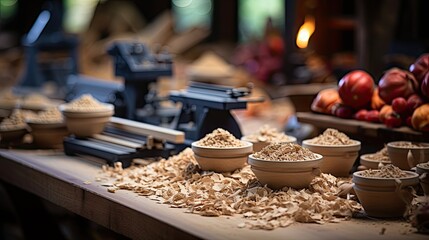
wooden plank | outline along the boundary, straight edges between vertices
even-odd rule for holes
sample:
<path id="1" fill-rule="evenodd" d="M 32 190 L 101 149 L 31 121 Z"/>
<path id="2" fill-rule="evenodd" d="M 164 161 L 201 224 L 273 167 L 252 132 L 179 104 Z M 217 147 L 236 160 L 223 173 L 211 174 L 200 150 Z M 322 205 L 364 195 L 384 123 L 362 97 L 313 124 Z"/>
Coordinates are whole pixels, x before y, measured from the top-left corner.
<path id="1" fill-rule="evenodd" d="M 184 143 L 185 139 L 185 136 L 183 132 L 175 130 L 152 125 L 134 121 L 116 117 L 112 117 L 108 124 L 112 126 L 121 130 L 129 131 L 133 133 L 140 134 L 146 136 L 152 136 L 157 139 L 166 140 L 175 143 Z"/>
<path id="2" fill-rule="evenodd" d="M 332 127 L 337 129 L 341 131 L 353 134 L 359 134 L 365 136 L 376 137 L 380 137 L 380 132 L 387 131 L 393 133 L 393 134 L 404 135 L 411 137 L 423 138 L 424 133 L 416 131 L 404 126 L 399 128 L 388 128 L 384 125 L 379 123 L 372 123 L 350 119 L 342 119 L 337 117 L 326 115 L 309 112 L 298 112 L 297 115 L 299 122 L 311 124 L 319 128 L 327 128 Z"/>
<path id="3" fill-rule="evenodd" d="M 81 158 L 66 156 L 61 151 L 32 151 L 0 150 L 0 178 L 5 181 L 24 189 L 67 209 L 126 236 L 136 239 L 193 239 L 197 238 L 212 239 L 426 239 L 426 236 L 408 232 L 405 222 L 394 220 L 354 219 L 335 224 L 328 224 L 322 225 L 297 223 L 285 228 L 281 228 L 271 231 L 243 229 L 237 228 L 237 224 L 244 220 L 239 215 L 228 217 L 205 217 L 186 213 L 185 209 L 170 208 L 128 191 L 107 192 L 100 182 L 94 181 L 100 170 L 100 165 L 85 161 Z M 384 227 L 385 234 L 379 234 Z M 88 181 L 92 183 L 84 183 Z"/>
<path id="4" fill-rule="evenodd" d="M 93 137 L 92 138 L 103 141 L 124 146 L 131 148 L 137 149 L 141 149 L 143 146 L 144 145 L 133 142 L 125 140 L 119 138 L 115 138 L 111 136 L 99 134 L 95 134 L 91 136 Z"/>

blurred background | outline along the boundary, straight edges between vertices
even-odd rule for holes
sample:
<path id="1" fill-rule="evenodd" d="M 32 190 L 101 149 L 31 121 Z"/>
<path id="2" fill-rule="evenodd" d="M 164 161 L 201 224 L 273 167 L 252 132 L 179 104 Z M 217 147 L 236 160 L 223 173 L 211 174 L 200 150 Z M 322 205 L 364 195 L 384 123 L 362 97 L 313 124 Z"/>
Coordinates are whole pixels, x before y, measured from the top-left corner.
<path id="1" fill-rule="evenodd" d="M 1 84 L 11 84 L 17 80 L 24 61 L 22 38 L 28 33 L 43 9 L 52 9 L 55 14 L 54 26 L 50 31 L 61 31 L 65 34 L 72 34 L 78 36 L 79 56 L 78 64 L 80 73 L 108 79 L 113 79 L 113 72 L 106 69 L 112 65 L 107 62 L 106 46 L 113 41 L 120 39 L 138 39 L 153 48 L 167 47 L 179 61 L 191 62 L 209 50 L 213 51 L 226 62 L 243 68 L 261 83 L 280 85 L 302 83 L 335 81 L 351 69 L 364 68 L 378 79 L 385 69 L 394 66 L 408 66 L 418 55 L 428 51 L 429 27 L 425 22 L 424 12 L 429 3 L 421 0 L 402 1 L 398 0 L 390 1 L 299 0 L 293 1 L 270 0 L 261 2 L 249 0 L 219 1 L 205 0 L 196 1 L 190 0 L 131 1 L 69 0 L 55 1 L 37 0 L 31 1 L 9 0 L 0 0 L 0 38 Z"/>

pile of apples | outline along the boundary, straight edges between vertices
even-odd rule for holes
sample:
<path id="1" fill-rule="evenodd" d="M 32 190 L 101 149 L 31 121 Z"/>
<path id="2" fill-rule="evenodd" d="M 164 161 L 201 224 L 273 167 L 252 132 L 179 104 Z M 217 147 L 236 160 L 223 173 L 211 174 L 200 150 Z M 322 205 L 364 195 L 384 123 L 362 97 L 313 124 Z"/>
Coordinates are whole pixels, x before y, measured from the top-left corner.
<path id="1" fill-rule="evenodd" d="M 355 70 L 345 75 L 339 82 L 337 93 L 332 89 L 321 91 L 313 102 L 311 107 L 313 111 L 331 114 L 341 118 L 352 118 L 363 121 L 384 123 L 388 127 L 396 127 L 407 125 L 418 130 L 429 131 L 429 116 L 425 116 L 429 109 L 429 54 L 423 54 L 409 67 L 409 71 L 396 68 L 390 69 L 384 73 L 376 86 L 372 76 L 363 70 Z"/>

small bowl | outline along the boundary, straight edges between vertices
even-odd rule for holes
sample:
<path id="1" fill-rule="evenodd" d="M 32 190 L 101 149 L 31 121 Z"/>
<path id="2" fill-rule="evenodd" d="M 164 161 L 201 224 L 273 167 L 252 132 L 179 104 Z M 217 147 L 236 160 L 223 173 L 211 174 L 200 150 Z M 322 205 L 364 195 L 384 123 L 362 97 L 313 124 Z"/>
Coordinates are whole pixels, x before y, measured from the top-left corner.
<path id="1" fill-rule="evenodd" d="M 429 196 L 429 167 L 428 165 L 424 163 L 421 163 L 416 165 L 416 173 L 420 175 L 419 180 L 420 180 L 420 184 L 422 188 L 425 195 L 428 196 Z"/>
<path id="2" fill-rule="evenodd" d="M 248 137 L 248 136 L 244 136 L 240 139 L 244 141 L 251 142 L 253 145 L 253 151 L 256 152 L 260 151 L 261 150 L 265 147 L 274 142 L 268 141 L 255 141 L 255 140 Z M 297 139 L 295 137 L 291 136 L 289 136 L 290 141 L 284 141 L 280 143 L 296 143 L 297 141 Z"/>
<path id="3" fill-rule="evenodd" d="M 4 130 L 0 130 L 0 142 L 3 143 L 17 142 L 22 140 L 22 139 L 28 132 L 26 128 L 15 128 L 17 129 Z"/>
<path id="4" fill-rule="evenodd" d="M 272 189 L 280 189 L 284 187 L 291 187 L 296 189 L 307 188 L 313 179 L 320 174 L 320 169 L 319 167 L 324 156 L 317 154 L 317 159 L 300 161 L 272 161 L 255 158 L 252 153 L 248 158 L 248 162 L 251 167 L 251 169 L 261 184 L 266 185 Z"/>
<path id="5" fill-rule="evenodd" d="M 397 141 L 393 142 L 388 142 L 387 147 L 388 154 L 392 164 L 404 170 L 409 170 L 414 167 L 419 163 L 421 163 L 429 161 L 429 143 L 420 143 L 415 142 L 415 144 L 419 144 L 423 147 L 418 147 L 400 146 L 399 144 L 407 141 Z"/>
<path id="6" fill-rule="evenodd" d="M 391 162 L 389 161 L 381 161 L 370 159 L 369 156 L 374 154 L 363 154 L 365 155 L 361 155 L 360 160 L 360 164 L 364 166 L 368 169 L 378 169 L 380 163 L 385 165 L 387 164 L 391 164 Z"/>
<path id="7" fill-rule="evenodd" d="M 225 172 L 231 172 L 237 169 L 244 167 L 246 163 L 248 155 L 252 153 L 252 143 L 243 141 L 244 145 L 240 147 L 220 148 L 201 146 L 198 145 L 197 142 L 193 142 L 191 145 L 196 160 L 200 166 L 201 169 L 206 171 Z"/>
<path id="8" fill-rule="evenodd" d="M 111 104 L 104 104 L 106 107 L 99 110 L 92 109 L 87 111 L 72 111 L 68 110 L 66 105 L 64 104 L 59 106 L 59 108 L 63 115 L 68 131 L 78 137 L 84 138 L 85 137 L 89 137 L 95 134 L 101 133 L 103 131 L 106 124 L 114 113 L 114 106 Z"/>
<path id="9" fill-rule="evenodd" d="M 63 144 L 63 140 L 69 133 L 65 124 L 66 123 L 46 123 L 34 122 L 28 121 L 27 123 L 31 129 L 31 134 L 33 138 L 33 143 L 39 147 L 44 148 L 62 148 Z"/>
<path id="10" fill-rule="evenodd" d="M 382 178 L 366 177 L 362 176 L 363 171 L 358 171 L 353 174 L 352 180 L 354 184 L 353 188 L 361 204 L 368 216 L 385 218 L 394 217 L 402 217 L 406 210 L 408 204 L 410 204 L 413 197 L 412 193 L 413 191 L 409 188 L 415 186 L 419 183 L 418 174 L 410 171 L 405 171 L 408 176 L 401 178 Z"/>
<path id="11" fill-rule="evenodd" d="M 302 146 L 307 148 L 311 151 L 322 155 L 323 159 L 321 163 L 320 168 L 323 173 L 328 173 L 333 175 L 337 177 L 349 177 L 349 173 L 353 165 L 359 154 L 359 150 L 361 149 L 361 144 L 359 141 L 353 140 L 353 143 L 348 145 L 324 145 L 311 143 L 311 139 L 307 139 L 302 142 Z"/>
<path id="12" fill-rule="evenodd" d="M 9 117 L 12 111 L 13 110 L 0 109 L 0 122 L 5 118 Z"/>

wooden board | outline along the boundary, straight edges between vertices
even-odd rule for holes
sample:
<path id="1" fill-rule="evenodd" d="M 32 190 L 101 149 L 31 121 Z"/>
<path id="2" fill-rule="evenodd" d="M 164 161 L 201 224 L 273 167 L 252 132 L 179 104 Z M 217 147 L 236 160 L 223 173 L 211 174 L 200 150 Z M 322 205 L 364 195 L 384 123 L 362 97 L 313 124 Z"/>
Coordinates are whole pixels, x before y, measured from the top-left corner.
<path id="1" fill-rule="evenodd" d="M 372 123 L 350 119 L 342 119 L 337 117 L 309 112 L 298 112 L 297 115 L 299 122 L 311 124 L 319 128 L 327 128 L 332 127 L 337 129 L 346 133 L 357 134 L 364 136 L 375 137 L 381 138 L 387 135 L 393 136 L 397 138 L 397 139 L 421 141 L 429 142 L 429 134 L 413 130 L 408 127 L 404 126 L 397 128 L 388 128 L 384 125 L 380 123 Z"/>
<path id="2" fill-rule="evenodd" d="M 166 128 L 153 125 L 139 122 L 121 118 L 115 117 L 111 117 L 111 121 L 107 124 L 113 126 L 118 129 L 128 131 L 132 133 L 139 134 L 146 136 L 151 136 L 157 139 L 165 140 L 170 141 L 174 143 L 183 143 L 185 139 L 185 135 L 184 132 Z"/>
<path id="3" fill-rule="evenodd" d="M 0 150 L 0 178 L 25 190 L 31 192 L 56 204 L 126 236 L 136 239 L 193 239 L 197 238 L 210 239 L 390 239 L 427 239 L 427 236 L 413 233 L 408 223 L 396 220 L 389 221 L 370 219 L 354 219 L 342 222 L 322 225 L 297 223 L 285 228 L 281 228 L 271 231 L 243 229 L 237 228 L 237 224 L 244 220 L 239 216 L 225 217 L 205 217 L 186 213 L 184 209 L 175 209 L 155 202 L 128 191 L 118 191 L 114 193 L 110 193 L 94 179 L 99 175 L 100 165 L 78 157 L 65 156 L 61 151 L 45 150 Z M 384 228 L 384 234 L 380 234 Z"/>

